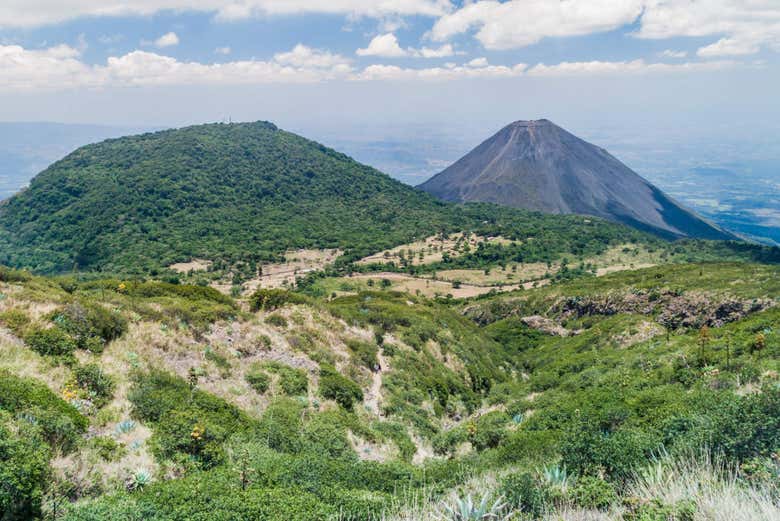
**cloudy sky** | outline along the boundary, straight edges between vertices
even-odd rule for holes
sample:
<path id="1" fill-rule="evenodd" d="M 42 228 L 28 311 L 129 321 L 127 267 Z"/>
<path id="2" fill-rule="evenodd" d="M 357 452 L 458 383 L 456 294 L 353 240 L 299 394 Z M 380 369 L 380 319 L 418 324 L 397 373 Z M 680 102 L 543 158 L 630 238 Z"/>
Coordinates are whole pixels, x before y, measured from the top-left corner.
<path id="1" fill-rule="evenodd" d="M 742 140 L 778 130 L 779 115 L 780 2 L 776 0 L 119 0 L 1 0 L 0 5 L 0 121 L 50 121 L 165 126 L 207 121 L 269 119 L 285 127 L 323 137 L 345 138 L 366 133 L 376 136 L 414 134 L 416 128 L 438 128 L 461 134 L 481 135 L 513 120 L 548 117 L 580 133 L 597 136 L 603 127 L 644 138 L 673 132 L 697 137 L 739 135 Z"/>

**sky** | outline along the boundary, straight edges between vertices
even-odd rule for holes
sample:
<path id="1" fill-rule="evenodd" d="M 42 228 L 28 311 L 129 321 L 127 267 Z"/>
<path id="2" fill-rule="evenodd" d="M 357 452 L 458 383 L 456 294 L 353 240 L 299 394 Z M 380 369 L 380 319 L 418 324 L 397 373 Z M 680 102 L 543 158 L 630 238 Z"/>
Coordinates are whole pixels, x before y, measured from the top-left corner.
<path id="1" fill-rule="evenodd" d="M 584 137 L 602 138 L 610 145 L 637 141 L 655 149 L 680 140 L 743 147 L 765 142 L 780 129 L 780 0 L 211 0 L 1 0 L 0 5 L 0 121 L 47 121 L 144 126 L 173 126 L 214 121 L 267 120 L 327 143 L 342 140 L 406 140 L 424 138 L 432 133 L 474 144 L 510 121 L 546 117 Z M 770 140 L 752 151 L 759 157 L 777 153 Z"/>

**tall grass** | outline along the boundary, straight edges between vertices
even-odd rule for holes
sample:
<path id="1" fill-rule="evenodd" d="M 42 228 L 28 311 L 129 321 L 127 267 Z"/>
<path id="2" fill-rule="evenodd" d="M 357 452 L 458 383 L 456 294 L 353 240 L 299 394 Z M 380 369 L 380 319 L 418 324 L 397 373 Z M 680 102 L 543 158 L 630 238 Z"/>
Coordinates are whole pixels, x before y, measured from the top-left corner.
<path id="1" fill-rule="evenodd" d="M 692 500 L 696 505 L 696 519 L 711 521 L 773 521 L 780 520 L 780 502 L 778 498 L 778 491 L 768 484 L 748 484 L 740 480 L 737 468 L 732 464 L 719 457 L 713 457 L 706 450 L 698 454 L 666 458 L 658 460 L 639 473 L 629 488 L 629 493 L 634 496 L 647 499 L 656 498 L 670 504 L 684 500 Z"/>
<path id="2" fill-rule="evenodd" d="M 696 507 L 695 521 L 780 521 L 780 492 L 773 485 L 750 483 L 740 478 L 737 467 L 721 458 L 711 456 L 708 451 L 703 451 L 677 456 L 664 456 L 637 472 L 632 481 L 626 487 L 624 496 L 643 501 L 657 500 L 665 504 L 671 505 L 686 501 L 692 501 Z M 395 512 L 381 517 L 382 521 L 454 521 L 441 514 L 448 512 L 446 506 L 469 495 L 497 498 L 500 476 L 492 473 L 472 480 L 442 497 L 415 497 L 413 501 Z M 543 521 L 623 521 L 624 508 L 619 502 L 604 511 L 582 509 L 571 503 L 563 503 L 557 510 L 546 515 Z"/>

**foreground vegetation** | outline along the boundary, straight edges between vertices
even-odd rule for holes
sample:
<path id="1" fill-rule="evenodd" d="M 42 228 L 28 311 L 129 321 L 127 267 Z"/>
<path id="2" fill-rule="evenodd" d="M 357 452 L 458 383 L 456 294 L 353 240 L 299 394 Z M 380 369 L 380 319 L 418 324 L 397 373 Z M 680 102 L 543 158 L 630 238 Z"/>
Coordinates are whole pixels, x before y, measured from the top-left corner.
<path id="1" fill-rule="evenodd" d="M 0 270 L 0 506 L 3 519 L 135 520 L 260 519 L 275 520 L 532 519 L 677 520 L 776 519 L 780 505 L 780 336 L 780 269 L 770 265 L 731 263 L 671 264 L 595 277 L 562 278 L 544 287 L 468 300 L 429 299 L 376 287 L 335 297 L 313 291 L 260 290 L 246 299 L 233 299 L 211 288 L 139 279 L 45 278 L 7 269 Z"/>

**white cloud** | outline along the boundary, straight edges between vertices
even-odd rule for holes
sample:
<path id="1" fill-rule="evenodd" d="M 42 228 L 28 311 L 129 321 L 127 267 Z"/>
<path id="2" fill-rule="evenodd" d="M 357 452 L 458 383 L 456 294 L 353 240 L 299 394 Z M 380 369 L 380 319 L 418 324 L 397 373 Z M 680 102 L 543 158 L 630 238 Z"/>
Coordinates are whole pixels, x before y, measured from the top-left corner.
<path id="1" fill-rule="evenodd" d="M 330 68 L 349 64 L 349 60 L 337 54 L 334 54 L 323 50 L 310 48 L 302 44 L 297 44 L 291 51 L 283 53 L 279 53 L 274 56 L 274 60 L 278 63 L 285 65 L 289 65 L 301 68 Z"/>
<path id="2" fill-rule="evenodd" d="M 570 76 L 577 75 L 632 74 L 710 71 L 719 70 L 736 66 L 737 63 L 730 61 L 692 62 L 670 64 L 666 63 L 648 63 L 641 59 L 636 60 L 611 62 L 600 61 L 578 62 L 562 62 L 555 65 L 537 64 L 526 72 L 530 76 Z"/>
<path id="3" fill-rule="evenodd" d="M 214 13 L 220 20 L 233 20 L 265 15 L 289 15 L 313 13 L 335 14 L 362 17 L 380 18 L 417 15 L 435 17 L 443 15 L 451 9 L 450 0 L 67 0 L 35 0 L 33 7 L 30 0 L 1 0 L 0 5 L 0 27 L 32 27 L 62 22 L 88 16 L 144 16 L 167 10 Z"/>
<path id="4" fill-rule="evenodd" d="M 694 37 L 712 36 L 719 38 L 714 42 L 698 50 L 697 55 L 704 57 L 729 56 L 743 55 L 756 53 L 764 46 L 780 51 L 780 2 L 773 0 L 645 0 L 647 5 L 641 19 L 641 26 L 637 34 L 639 38 L 662 39 L 681 36 Z"/>
<path id="5" fill-rule="evenodd" d="M 455 55 L 454 47 L 450 44 L 445 44 L 437 48 L 432 48 L 424 47 L 420 49 L 410 48 L 405 49 L 400 46 L 397 38 L 392 32 L 374 37 L 366 48 L 361 48 L 356 51 L 357 56 L 373 56 L 389 58 L 411 57 L 420 58 L 436 58 L 449 57 Z"/>
<path id="6" fill-rule="evenodd" d="M 178 35 L 174 32 L 168 32 L 155 40 L 154 45 L 159 48 L 164 48 L 178 45 L 180 42 Z"/>
<path id="7" fill-rule="evenodd" d="M 374 37 L 366 48 L 360 48 L 355 53 L 360 56 L 398 57 L 403 57 L 408 55 L 407 51 L 401 48 L 395 35 L 390 33 Z"/>
<path id="8" fill-rule="evenodd" d="M 413 50 L 413 55 L 417 57 L 428 58 L 438 58 L 454 56 L 456 53 L 452 45 L 450 44 L 445 44 L 437 48 L 432 48 L 424 47 L 418 50 Z"/>
<path id="9" fill-rule="evenodd" d="M 700 49 L 698 53 L 701 57 L 732 56 L 757 53 L 763 47 L 780 51 L 780 2 L 776 0 L 512 0 L 501 2 L 494 0 L 478 0 L 473 2 L 465 2 L 460 8 L 442 16 L 436 21 L 429 35 L 434 40 L 445 41 L 457 35 L 476 30 L 475 36 L 487 49 L 506 49 L 523 47 L 536 43 L 546 37 L 562 37 L 588 34 L 621 28 L 639 20 L 639 29 L 633 36 L 650 39 L 664 39 L 676 37 L 717 37 L 716 41 Z"/>
<path id="10" fill-rule="evenodd" d="M 531 45 L 545 37 L 581 35 L 618 28 L 637 19 L 642 11 L 643 0 L 569 0 L 561 1 L 539 0 L 513 0 L 503 3 L 491 0 L 466 3 L 461 9 L 438 18 L 429 35 L 435 40 L 443 41 L 477 27 L 476 37 L 487 49 L 508 49 Z"/>
<path id="11" fill-rule="evenodd" d="M 232 51 L 231 47 L 227 46 L 222 46 L 224 47 L 217 47 L 214 51 L 215 54 L 226 55 L 228 55 L 232 53 Z"/>
<path id="12" fill-rule="evenodd" d="M 731 61 L 707 61 L 687 63 L 647 63 L 642 60 L 618 62 L 564 62 L 553 65 L 539 64 L 529 68 L 526 64 L 506 65 L 491 65 L 486 58 L 476 58 L 464 64 L 448 63 L 441 67 L 413 68 L 374 64 L 360 70 L 353 67 L 348 58 L 319 49 L 315 49 L 298 44 L 291 51 L 277 54 L 270 60 L 240 60 L 223 63 L 186 62 L 152 52 L 137 50 L 121 56 L 110 57 L 104 64 L 92 65 L 84 62 L 78 49 L 64 45 L 43 49 L 30 50 L 17 45 L 0 46 L 0 91 L 65 90 L 83 88 L 107 88 L 170 85 L 224 85 L 348 81 L 415 80 L 438 81 L 477 78 L 511 78 L 523 76 L 559 76 L 609 74 L 631 74 L 712 71 L 739 65 Z"/>
<path id="13" fill-rule="evenodd" d="M 659 52 L 659 56 L 668 58 L 681 59 L 687 57 L 688 53 L 685 51 L 679 51 L 668 49 L 660 53 Z"/>
<path id="14" fill-rule="evenodd" d="M 749 38 L 722 38 L 714 43 L 700 48 L 696 51 L 698 56 L 707 58 L 711 57 L 728 56 L 738 56 L 754 54 L 760 50 L 760 43 Z"/>
<path id="15" fill-rule="evenodd" d="M 353 78 L 364 81 L 389 80 L 417 80 L 436 81 L 475 78 L 508 78 L 522 76 L 527 67 L 524 63 L 511 66 L 498 66 L 488 65 L 478 68 L 460 65 L 446 64 L 448 66 L 427 68 L 404 68 L 392 65 L 370 65 Z"/>

